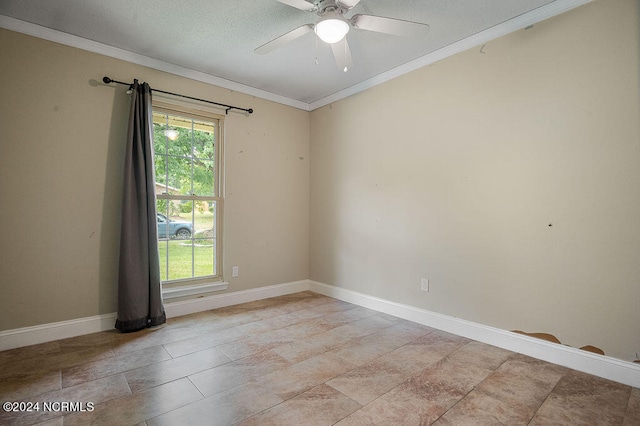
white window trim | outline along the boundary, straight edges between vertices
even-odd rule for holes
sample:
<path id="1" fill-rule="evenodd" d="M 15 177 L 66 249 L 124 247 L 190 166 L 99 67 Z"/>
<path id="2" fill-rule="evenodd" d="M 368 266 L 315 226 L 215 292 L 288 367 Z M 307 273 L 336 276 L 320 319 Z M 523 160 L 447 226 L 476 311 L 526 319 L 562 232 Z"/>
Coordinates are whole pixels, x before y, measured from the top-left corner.
<path id="1" fill-rule="evenodd" d="M 207 282 L 183 286 L 163 288 L 162 294 L 164 300 L 168 300 L 178 298 L 190 296 L 196 296 L 212 292 L 227 290 L 229 282 L 219 281 L 210 281 Z"/>
<path id="2" fill-rule="evenodd" d="M 204 197 L 216 200 L 216 215 L 215 219 L 216 235 L 216 275 L 202 276 L 190 278 L 166 281 L 162 281 L 162 293 L 164 299 L 171 299 L 188 296 L 194 296 L 215 291 L 227 290 L 228 282 L 224 282 L 223 259 L 224 250 L 223 246 L 224 200 L 224 179 L 225 175 L 224 146 L 225 131 L 224 122 L 225 116 L 209 110 L 187 106 L 180 102 L 170 102 L 154 100 L 152 106 L 153 111 L 179 115 L 182 114 L 192 118 L 217 121 L 217 130 L 215 146 L 216 169 L 215 184 L 215 197 Z M 173 199 L 171 194 L 161 198 Z"/>

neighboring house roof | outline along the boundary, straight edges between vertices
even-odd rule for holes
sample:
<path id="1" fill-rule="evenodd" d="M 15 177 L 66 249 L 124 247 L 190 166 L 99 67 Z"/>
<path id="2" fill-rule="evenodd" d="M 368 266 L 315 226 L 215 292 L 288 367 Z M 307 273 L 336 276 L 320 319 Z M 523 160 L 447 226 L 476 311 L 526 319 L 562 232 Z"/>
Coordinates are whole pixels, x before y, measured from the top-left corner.
<path id="1" fill-rule="evenodd" d="M 159 192 L 158 190 L 166 191 L 170 194 L 179 194 L 180 190 L 177 188 L 166 185 L 162 183 L 156 182 L 155 183 L 155 184 L 157 192 Z"/>

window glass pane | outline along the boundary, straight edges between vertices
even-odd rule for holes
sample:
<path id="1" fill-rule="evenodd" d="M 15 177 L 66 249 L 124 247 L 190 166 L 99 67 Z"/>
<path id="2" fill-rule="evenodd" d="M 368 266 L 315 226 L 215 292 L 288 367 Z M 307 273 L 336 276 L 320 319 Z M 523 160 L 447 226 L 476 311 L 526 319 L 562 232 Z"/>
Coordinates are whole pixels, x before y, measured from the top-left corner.
<path id="1" fill-rule="evenodd" d="M 194 215 L 195 221 L 194 225 L 195 229 L 194 238 L 197 240 L 207 240 L 198 243 L 207 244 L 212 244 L 215 237 L 215 231 L 214 227 L 215 223 L 215 201 L 198 201 L 196 204 L 197 208 Z"/>
<path id="2" fill-rule="evenodd" d="M 171 240 L 168 244 L 168 248 L 169 252 L 168 257 L 169 261 L 168 268 L 168 280 L 184 279 L 193 277 L 192 264 L 193 266 L 192 255 L 192 249 L 193 249 L 191 240 Z"/>
<path id="3" fill-rule="evenodd" d="M 214 159 L 215 153 L 215 136 L 213 123 L 194 122 L 193 135 L 193 157 L 201 159 Z"/>
<path id="4" fill-rule="evenodd" d="M 161 281 L 167 281 L 167 262 L 168 246 L 169 240 L 160 240 L 158 243 L 160 270 Z"/>
<path id="5" fill-rule="evenodd" d="M 207 201 L 198 200 L 194 201 L 195 209 L 193 213 L 194 223 L 194 238 L 208 238 L 212 230 L 214 222 L 214 214 L 210 204 L 214 201 Z"/>
<path id="6" fill-rule="evenodd" d="M 168 225 L 170 238 L 183 240 L 192 238 L 194 229 L 192 211 L 192 201 L 183 201 L 179 206 L 181 212 L 177 215 L 170 216 Z"/>
<path id="7" fill-rule="evenodd" d="M 158 220 L 157 227 L 158 239 L 162 240 L 165 239 L 169 239 L 170 237 L 170 223 L 166 217 L 166 216 L 159 214 L 158 215 Z"/>
<path id="8" fill-rule="evenodd" d="M 153 123 L 154 137 L 153 143 L 154 149 L 154 153 L 157 155 L 166 155 L 167 145 L 168 138 L 166 137 L 165 132 L 169 127 L 165 124 L 166 119 L 166 115 L 158 115 L 154 114 L 154 125 Z"/>
<path id="9" fill-rule="evenodd" d="M 161 199 L 156 199 L 156 209 L 157 213 L 164 215 L 164 220 L 168 220 L 170 218 L 179 218 L 181 201 L 177 200 Z"/>
<path id="10" fill-rule="evenodd" d="M 213 243 L 207 245 L 205 241 L 195 241 L 194 252 L 195 275 L 200 276 L 215 275 L 214 266 L 214 248 Z"/>
<path id="11" fill-rule="evenodd" d="M 154 159 L 155 167 L 156 194 L 163 194 L 168 193 L 167 186 L 167 165 L 166 156 L 156 155 Z"/>
<path id="12" fill-rule="evenodd" d="M 156 200 L 157 222 L 157 230 L 159 239 L 166 239 L 170 236 L 168 234 L 169 230 L 168 223 L 168 209 L 170 202 L 169 200 Z"/>
<path id="13" fill-rule="evenodd" d="M 156 211 L 158 214 L 158 221 L 160 221 L 160 215 L 164 216 L 166 218 L 169 214 L 169 210 L 168 210 L 170 202 L 169 200 L 157 199 L 156 200 Z"/>
<path id="14" fill-rule="evenodd" d="M 194 194 L 200 196 L 215 196 L 214 181 L 214 170 L 215 162 L 212 160 L 204 160 L 196 159 L 194 162 L 194 180 L 193 184 Z"/>
<path id="15" fill-rule="evenodd" d="M 168 168 L 168 184 L 167 193 L 173 195 L 188 195 L 192 193 L 192 183 L 191 179 L 192 167 L 192 161 L 188 158 L 170 156 L 167 160 Z"/>

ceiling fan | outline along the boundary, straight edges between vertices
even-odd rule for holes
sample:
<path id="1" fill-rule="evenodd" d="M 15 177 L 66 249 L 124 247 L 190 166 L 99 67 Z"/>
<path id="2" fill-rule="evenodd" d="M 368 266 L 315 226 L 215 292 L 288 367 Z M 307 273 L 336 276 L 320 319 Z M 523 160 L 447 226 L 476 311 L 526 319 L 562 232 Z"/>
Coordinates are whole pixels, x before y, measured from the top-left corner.
<path id="1" fill-rule="evenodd" d="M 284 34 L 262 45 L 253 51 L 259 54 L 266 54 L 308 33 L 313 32 L 323 41 L 331 45 L 334 57 L 339 69 L 345 72 L 352 66 L 352 60 L 346 36 L 351 27 L 358 29 L 394 35 L 410 37 L 418 37 L 426 35 L 429 29 L 429 25 L 415 22 L 385 17 L 359 14 L 353 15 L 350 19 L 343 15 L 358 4 L 361 0 L 316 0 L 312 3 L 305 0 L 276 0 L 279 2 L 301 10 L 313 12 L 321 18 L 315 24 L 306 24 Z"/>

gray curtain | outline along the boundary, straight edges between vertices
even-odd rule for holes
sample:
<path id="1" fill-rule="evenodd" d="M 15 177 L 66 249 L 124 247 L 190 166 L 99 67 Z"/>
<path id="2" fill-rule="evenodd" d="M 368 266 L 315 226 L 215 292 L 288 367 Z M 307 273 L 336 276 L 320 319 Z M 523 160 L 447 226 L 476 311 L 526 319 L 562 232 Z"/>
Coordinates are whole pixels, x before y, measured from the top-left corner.
<path id="1" fill-rule="evenodd" d="M 166 322 L 166 317 L 162 303 L 157 235 L 157 221 L 155 201 L 155 182 L 153 158 L 153 130 L 151 97 L 151 89 L 147 83 L 139 84 L 136 79 L 131 87 L 132 95 L 125 159 L 119 266 L 118 291 L 118 308 L 115 328 L 124 332 L 134 331 Z"/>

